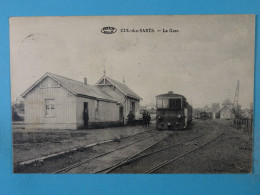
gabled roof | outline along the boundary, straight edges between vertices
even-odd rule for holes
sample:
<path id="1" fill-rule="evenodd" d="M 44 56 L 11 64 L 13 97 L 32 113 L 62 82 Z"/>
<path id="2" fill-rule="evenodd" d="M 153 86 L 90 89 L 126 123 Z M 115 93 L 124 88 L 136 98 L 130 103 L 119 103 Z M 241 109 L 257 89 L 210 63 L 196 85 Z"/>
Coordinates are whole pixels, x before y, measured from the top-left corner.
<path id="1" fill-rule="evenodd" d="M 231 112 L 232 112 L 232 108 L 229 108 L 231 107 L 224 105 L 226 106 L 223 106 L 221 110 L 219 112 L 223 111 L 225 109 L 230 111 Z"/>
<path id="2" fill-rule="evenodd" d="M 104 85 L 106 83 L 102 84 L 98 84 L 103 80 L 106 80 L 114 86 L 125 95 L 136 99 L 142 100 L 142 98 L 140 97 L 134 92 L 126 85 L 115 80 L 110 78 L 105 75 L 96 83 L 96 86 Z"/>
<path id="3" fill-rule="evenodd" d="M 29 88 L 21 95 L 23 97 L 28 93 L 44 79 L 44 78 L 49 77 L 51 78 L 68 90 L 77 96 L 84 96 L 97 99 L 100 100 L 118 102 L 108 94 L 103 91 L 96 86 L 91 85 L 87 84 L 74 80 L 61 76 L 51 73 L 48 72 L 44 75 Z"/>
<path id="4" fill-rule="evenodd" d="M 203 109 L 201 109 L 205 112 L 209 112 L 207 113 L 213 112 L 211 108 L 209 108 L 206 104 L 206 107 L 205 105 Z"/>

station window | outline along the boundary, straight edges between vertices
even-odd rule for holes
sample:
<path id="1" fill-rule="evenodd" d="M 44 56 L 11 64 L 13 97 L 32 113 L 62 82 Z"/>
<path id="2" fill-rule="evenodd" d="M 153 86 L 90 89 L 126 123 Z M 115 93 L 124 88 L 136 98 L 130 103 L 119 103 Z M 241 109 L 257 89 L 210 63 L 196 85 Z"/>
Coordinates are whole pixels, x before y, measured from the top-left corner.
<path id="1" fill-rule="evenodd" d="M 98 100 L 96 100 L 95 103 L 95 111 L 98 112 L 99 110 L 99 108 L 100 104 Z"/>
<path id="2" fill-rule="evenodd" d="M 46 116 L 55 116 L 55 106 L 54 99 L 46 99 L 45 102 L 45 112 Z"/>
<path id="3" fill-rule="evenodd" d="M 133 101 L 131 101 L 130 108 L 130 109 L 134 114 L 135 112 L 135 102 Z"/>

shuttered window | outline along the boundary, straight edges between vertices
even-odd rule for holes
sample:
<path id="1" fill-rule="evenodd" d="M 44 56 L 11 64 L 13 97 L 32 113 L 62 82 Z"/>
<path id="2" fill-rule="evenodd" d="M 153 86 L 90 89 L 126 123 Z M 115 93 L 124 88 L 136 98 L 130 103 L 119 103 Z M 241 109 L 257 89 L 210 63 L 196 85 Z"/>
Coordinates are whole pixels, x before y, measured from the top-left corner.
<path id="1" fill-rule="evenodd" d="M 54 99 L 46 99 L 45 102 L 45 112 L 46 116 L 55 116 L 55 104 Z"/>
<path id="2" fill-rule="evenodd" d="M 97 100 L 95 100 L 95 111 L 98 112 L 99 112 L 99 110 L 100 102 Z"/>

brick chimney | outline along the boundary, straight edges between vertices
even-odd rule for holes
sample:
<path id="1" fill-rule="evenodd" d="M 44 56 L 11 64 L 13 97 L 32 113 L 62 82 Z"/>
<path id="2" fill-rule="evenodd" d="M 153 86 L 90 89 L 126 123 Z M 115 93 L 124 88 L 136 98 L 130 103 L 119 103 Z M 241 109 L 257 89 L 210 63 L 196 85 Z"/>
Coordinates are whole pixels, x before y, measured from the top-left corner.
<path id="1" fill-rule="evenodd" d="M 87 84 L 87 78 L 84 78 L 84 84 L 88 85 Z"/>

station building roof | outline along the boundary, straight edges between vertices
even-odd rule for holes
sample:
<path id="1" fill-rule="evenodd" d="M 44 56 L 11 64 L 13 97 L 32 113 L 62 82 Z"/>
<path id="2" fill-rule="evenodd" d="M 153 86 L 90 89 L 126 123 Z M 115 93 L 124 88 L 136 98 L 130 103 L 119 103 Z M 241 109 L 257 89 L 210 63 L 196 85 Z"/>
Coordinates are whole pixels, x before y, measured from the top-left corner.
<path id="1" fill-rule="evenodd" d="M 104 75 L 96 84 L 98 86 L 102 85 L 106 85 L 106 81 L 107 81 L 112 85 L 114 86 L 125 95 L 129 97 L 130 97 L 134 98 L 139 100 L 143 99 L 134 92 L 125 84 L 117 81 Z"/>
<path id="2" fill-rule="evenodd" d="M 44 79 L 47 77 L 53 78 L 52 79 L 77 96 L 83 96 L 98 99 L 96 100 L 100 100 L 116 102 L 118 101 L 116 100 L 108 94 L 97 87 L 97 86 L 86 84 L 82 82 L 67 78 L 62 76 L 47 72 L 45 75 L 44 75 L 30 87 L 20 96 L 24 97 L 28 93 L 35 87 Z"/>

